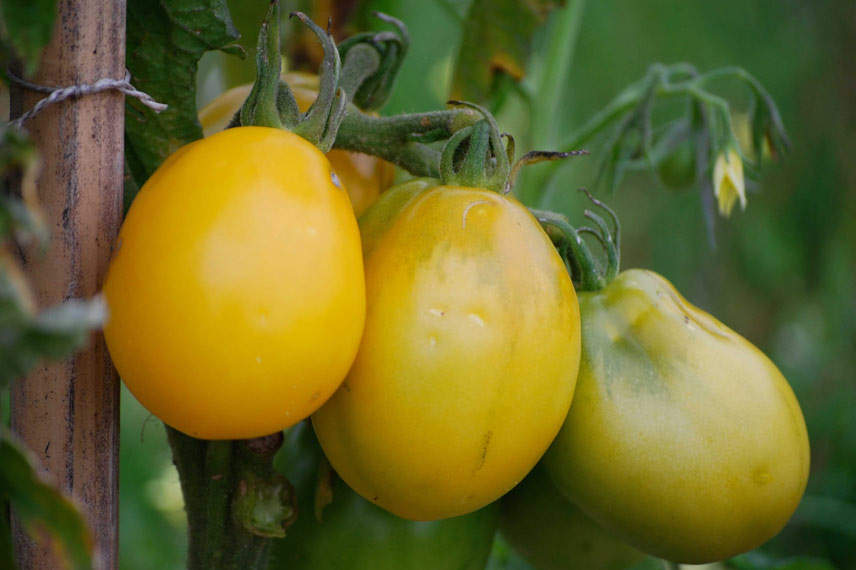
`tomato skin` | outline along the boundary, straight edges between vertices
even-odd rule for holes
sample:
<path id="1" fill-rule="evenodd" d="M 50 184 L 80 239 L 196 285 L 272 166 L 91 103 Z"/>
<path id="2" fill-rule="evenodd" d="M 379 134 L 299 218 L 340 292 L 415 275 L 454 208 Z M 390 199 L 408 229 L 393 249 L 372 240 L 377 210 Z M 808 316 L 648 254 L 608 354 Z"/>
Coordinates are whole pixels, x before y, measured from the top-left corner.
<path id="1" fill-rule="evenodd" d="M 198 141 L 177 150 L 147 181 L 133 203 L 121 229 L 103 288 L 110 314 L 104 330 L 110 354 L 126 385 L 145 407 L 168 424 L 189 435 L 206 439 L 238 439 L 266 435 L 304 419 L 330 396 L 346 374 L 358 347 L 364 319 L 364 282 L 358 228 L 344 190 L 333 184 L 331 167 L 324 155 L 304 139 L 283 130 L 240 126 Z"/>
<path id="2" fill-rule="evenodd" d="M 327 153 L 328 159 L 347 190 L 355 213 L 358 216 L 368 208 L 382 192 L 392 186 L 395 176 L 395 168 L 391 163 L 367 154 L 334 149 Z M 199 111 L 199 117 L 205 137 L 225 129 L 249 95 L 253 84 L 246 84 L 229 89 Z M 305 112 L 316 98 L 319 88 L 317 76 L 305 73 L 291 72 L 283 75 L 284 79 L 292 89 L 301 112 Z"/>
<path id="3" fill-rule="evenodd" d="M 543 464 L 539 463 L 522 482 L 500 500 L 500 529 L 504 538 L 520 555 L 540 570 L 566 570 L 570 568 L 606 570 L 623 570 L 645 559 L 645 554 L 624 543 L 597 525 L 576 506 L 565 498 L 551 481 Z"/>
<path id="4" fill-rule="evenodd" d="M 754 346 L 705 312 L 687 303 L 664 278 L 648 270 L 626 270 L 602 291 L 579 294 L 583 325 L 583 353 L 575 399 L 564 426 L 544 458 L 555 484 L 595 520 L 635 547 L 667 560 L 695 564 L 721 560 L 756 547 L 778 533 L 794 511 L 806 487 L 809 464 L 809 447 L 804 419 L 791 388 L 773 363 Z"/>
<path id="5" fill-rule="evenodd" d="M 489 556 L 496 526 L 499 505 L 495 503 L 462 517 L 430 522 L 415 522 L 402 519 L 370 503 L 355 493 L 333 472 L 331 481 L 332 501 L 320 511 L 321 519 L 316 518 L 316 494 L 320 469 L 329 469 L 311 427 L 302 422 L 289 430 L 281 453 L 277 458 L 277 464 L 296 488 L 299 514 L 296 522 L 288 528 L 286 538 L 273 542 L 271 570 L 286 568 L 290 570 L 334 570 L 344 568 L 352 570 L 483 570 Z"/>
<path id="6" fill-rule="evenodd" d="M 401 517 L 413 520 L 433 520 L 466 514 L 500 497 L 518 483 L 540 458 L 561 425 L 573 394 L 579 355 L 578 308 L 575 293 L 562 261 L 533 216 L 515 200 L 486 190 L 434 185 L 422 179 L 388 190 L 360 219 L 367 283 L 367 321 L 358 356 L 342 387 L 313 417 L 313 425 L 326 454 L 336 471 L 360 495 Z"/>

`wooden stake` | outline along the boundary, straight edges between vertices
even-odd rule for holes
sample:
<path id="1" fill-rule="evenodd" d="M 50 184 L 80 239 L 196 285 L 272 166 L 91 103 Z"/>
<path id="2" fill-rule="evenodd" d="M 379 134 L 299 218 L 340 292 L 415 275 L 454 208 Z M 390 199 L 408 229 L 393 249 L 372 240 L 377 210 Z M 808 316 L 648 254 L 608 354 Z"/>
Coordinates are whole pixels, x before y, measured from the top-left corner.
<path id="1" fill-rule="evenodd" d="M 109 91 L 60 102 L 48 108 L 26 124 L 40 152 L 43 164 L 38 184 L 39 197 L 52 231 L 48 252 L 25 251 L 24 264 L 42 307 L 77 297 L 89 298 L 99 292 L 120 223 L 122 213 L 124 98 L 119 92 Z M 41 460 L 43 467 L 64 491 L 76 498 L 92 528 L 102 568 L 110 570 L 118 567 L 118 380 L 107 353 L 102 334 L 96 334 L 88 349 L 60 363 L 41 364 L 26 378 L 12 385 L 12 428 Z M 122 79 L 125 74 L 125 0 L 59 0 L 52 41 L 45 51 L 37 74 L 29 80 L 46 86 L 65 86 L 94 82 L 102 78 Z M 33 542 L 18 524 L 14 527 L 14 545 L 20 570 L 54 570 L 63 568 L 46 542 Z M 16 89 L 12 95 L 12 117 L 18 116 L 45 95 Z"/>

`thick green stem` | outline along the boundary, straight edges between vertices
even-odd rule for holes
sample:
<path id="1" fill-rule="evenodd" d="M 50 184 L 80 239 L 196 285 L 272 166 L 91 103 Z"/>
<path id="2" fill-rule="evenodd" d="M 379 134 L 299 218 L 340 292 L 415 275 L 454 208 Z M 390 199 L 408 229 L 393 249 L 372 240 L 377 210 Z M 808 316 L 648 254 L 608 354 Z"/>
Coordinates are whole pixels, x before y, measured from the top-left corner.
<path id="1" fill-rule="evenodd" d="M 429 146 L 430 143 L 447 138 L 459 130 L 472 125 L 482 117 L 476 112 L 469 109 L 457 109 L 387 117 L 376 117 L 362 112 L 352 104 L 338 130 L 334 147 L 374 155 L 397 165 L 417 176 L 439 177 L 440 150 Z"/>
<path id="2" fill-rule="evenodd" d="M 531 90 L 534 96 L 531 106 L 531 145 L 538 149 L 552 150 L 556 148 L 559 126 L 557 119 L 566 103 L 565 96 L 571 70 L 585 4 L 584 0 L 570 0 L 560 12 L 548 44 L 546 57 L 537 82 L 538 87 Z M 524 203 L 535 202 L 542 191 L 536 171 L 524 173 L 518 193 Z"/>
<path id="3" fill-rule="evenodd" d="M 665 560 L 663 560 L 663 565 L 665 570 L 680 570 L 680 564 L 678 563 Z"/>
<path id="4" fill-rule="evenodd" d="M 555 23 L 556 29 L 548 48 L 546 61 L 550 64 L 542 69 L 542 78 L 537 92 L 535 110 L 532 119 L 532 143 L 536 148 L 553 149 L 558 141 L 559 124 L 556 118 L 560 116 L 564 103 L 564 94 L 568 85 L 585 2 L 581 0 L 569 0 L 566 6 L 561 12 Z"/>
<path id="5" fill-rule="evenodd" d="M 273 469 L 272 458 L 282 439 L 280 434 L 252 440 L 214 441 L 195 439 L 167 426 L 168 437 L 173 453 L 173 460 L 178 470 L 188 521 L 189 546 L 187 570 L 266 570 L 271 537 L 284 535 L 284 528 L 293 520 L 294 510 L 291 500 L 291 489 Z M 257 528 L 255 516 L 260 510 L 274 515 L 265 520 L 263 528 Z M 266 501 L 263 509 L 256 509 L 259 495 Z"/>

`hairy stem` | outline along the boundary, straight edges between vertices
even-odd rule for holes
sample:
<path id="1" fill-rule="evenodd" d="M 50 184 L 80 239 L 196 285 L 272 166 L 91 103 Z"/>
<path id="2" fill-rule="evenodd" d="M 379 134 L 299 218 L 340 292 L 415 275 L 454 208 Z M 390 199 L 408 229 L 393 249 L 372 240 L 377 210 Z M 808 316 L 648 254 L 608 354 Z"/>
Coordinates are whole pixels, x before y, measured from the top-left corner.
<path id="1" fill-rule="evenodd" d="M 212 441 L 195 439 L 167 426 L 168 439 L 173 453 L 173 460 L 178 470 L 188 521 L 188 570 L 265 570 L 267 566 L 271 535 L 256 531 L 242 520 L 237 506 L 248 491 L 248 481 L 254 481 L 256 488 L 269 482 L 279 486 L 283 485 L 272 468 L 272 458 L 275 447 L 268 446 L 259 450 L 259 445 L 273 436 L 254 440 Z M 283 509 L 289 513 L 283 520 L 283 527 L 290 522 L 293 511 L 290 504 Z M 287 495 L 282 501 L 288 502 Z"/>
<path id="2" fill-rule="evenodd" d="M 420 176 L 438 177 L 440 150 L 431 146 L 430 143 L 447 138 L 459 130 L 475 123 L 481 117 L 477 112 L 465 108 L 387 117 L 376 117 L 362 112 L 352 105 L 339 128 L 334 147 L 378 156 L 407 170 L 413 175 Z"/>

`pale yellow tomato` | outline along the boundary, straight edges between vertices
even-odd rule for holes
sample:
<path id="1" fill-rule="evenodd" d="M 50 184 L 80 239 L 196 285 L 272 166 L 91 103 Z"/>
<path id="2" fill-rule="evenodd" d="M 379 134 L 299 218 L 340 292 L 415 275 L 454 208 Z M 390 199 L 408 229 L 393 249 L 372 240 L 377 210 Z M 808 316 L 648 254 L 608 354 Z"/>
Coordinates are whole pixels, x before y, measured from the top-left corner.
<path id="1" fill-rule="evenodd" d="M 391 163 L 370 155 L 334 149 L 327 153 L 327 157 L 346 188 L 356 215 L 360 215 L 364 211 L 377 199 L 378 195 L 392 185 L 395 177 L 395 169 Z M 199 117 L 205 137 L 220 131 L 227 127 L 250 93 L 253 85 L 245 84 L 228 90 L 200 110 Z M 304 73 L 292 72 L 284 74 L 283 78 L 292 89 L 301 112 L 305 112 L 316 98 L 318 91 L 318 76 Z"/>
<path id="2" fill-rule="evenodd" d="M 638 549 L 675 562 L 697 564 L 721 560 L 755 548 L 779 532 L 793 513 L 805 490 L 809 467 L 809 445 L 803 416 L 790 386 L 774 364 L 752 344 L 708 314 L 689 304 L 663 277 L 646 270 L 626 270 L 601 291 L 579 293 L 583 344 L 577 391 L 567 421 L 543 460 L 558 488 L 599 523 Z"/>
<path id="3" fill-rule="evenodd" d="M 578 366 L 580 340 L 578 307 L 573 286 L 555 249 L 532 215 L 513 198 L 480 189 L 436 185 L 436 181 L 419 180 L 390 189 L 360 218 L 367 283 L 367 318 L 364 336 L 354 364 L 341 388 L 312 418 L 317 435 L 336 472 L 360 495 L 401 517 L 416 520 L 432 520 L 470 513 L 509 491 L 533 467 L 556 434 L 571 403 Z"/>
<path id="4" fill-rule="evenodd" d="M 110 316 L 104 330 L 110 354 L 125 384 L 144 406 L 168 424 L 189 435 L 207 439 L 235 439 L 262 436 L 294 424 L 309 415 L 336 390 L 354 359 L 363 326 L 365 305 L 364 280 L 358 228 L 345 191 L 337 185 L 327 158 L 306 140 L 279 129 L 240 126 L 185 146 L 174 154 L 152 175 L 138 194 L 121 229 L 104 286 Z"/>

